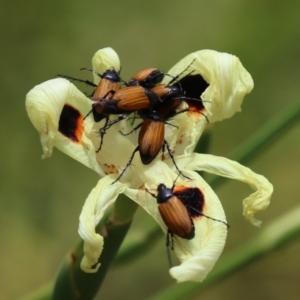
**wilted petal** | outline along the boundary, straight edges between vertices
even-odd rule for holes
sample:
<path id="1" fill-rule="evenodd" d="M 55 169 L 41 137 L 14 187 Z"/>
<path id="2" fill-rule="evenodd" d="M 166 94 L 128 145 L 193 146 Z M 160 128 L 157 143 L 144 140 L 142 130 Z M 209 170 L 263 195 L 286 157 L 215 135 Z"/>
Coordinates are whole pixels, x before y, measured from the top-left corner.
<path id="1" fill-rule="evenodd" d="M 226 53 L 222 53 L 212 50 L 201 50 L 188 55 L 176 64 L 168 73 L 174 76 L 179 74 L 191 64 L 191 66 L 178 78 L 183 78 L 192 72 L 192 76 L 200 74 L 202 77 L 209 85 L 202 94 L 201 98 L 206 109 L 209 122 L 214 122 L 229 118 L 239 111 L 244 97 L 252 90 L 254 84 L 251 76 L 246 70 L 236 56 Z M 170 82 L 169 78 L 165 77 L 164 82 Z"/>
<path id="2" fill-rule="evenodd" d="M 119 182 L 112 184 L 115 178 L 111 175 L 108 175 L 98 181 L 97 185 L 91 192 L 86 200 L 79 218 L 79 234 L 84 241 L 84 256 L 81 262 L 81 269 L 88 273 L 96 273 L 100 266 L 98 260 L 101 254 L 103 247 L 103 237 L 98 233 L 96 233 L 95 228 L 103 216 L 107 208 L 114 203 L 119 194 L 123 193 L 127 186 Z"/>
<path id="3" fill-rule="evenodd" d="M 174 250 L 181 263 L 180 265 L 170 269 L 170 273 L 178 282 L 189 281 L 202 281 L 207 275 L 213 267 L 223 250 L 227 234 L 227 225 L 221 222 L 226 222 L 224 211 L 217 196 L 207 183 L 195 172 L 188 170 L 185 174 L 194 180 L 185 181 L 177 179 L 176 186 L 182 186 L 194 188 L 197 186 L 204 196 L 204 204 L 201 213 L 219 221 L 212 220 L 204 216 L 200 216 L 193 219 L 195 227 L 195 237 L 191 240 L 184 239 L 174 235 Z M 142 173 L 147 179 L 147 186 L 154 194 L 158 184 L 165 183 L 168 188 L 172 186 L 177 175 L 173 172 L 162 162 L 156 161 L 155 168 L 150 166 L 146 171 Z M 147 211 L 157 222 L 167 235 L 167 230 L 166 226 L 162 219 L 158 210 L 158 205 L 155 199 L 144 190 L 139 190 L 129 189 L 124 193 L 135 201 Z"/>
<path id="4" fill-rule="evenodd" d="M 26 96 L 26 108 L 30 119 L 34 126 L 40 134 L 40 139 L 44 153 L 42 158 L 50 157 L 54 146 L 60 150 L 81 163 L 94 170 L 102 176 L 104 173 L 96 162 L 95 149 L 91 141 L 86 136 L 86 132 L 90 131 L 93 124 L 90 118 L 82 121 L 91 109 L 91 101 L 71 83 L 67 80 L 61 78 L 57 78 L 43 83 L 34 87 Z"/>
<path id="5" fill-rule="evenodd" d="M 117 71 L 117 72 L 120 71 L 121 67 L 119 58 L 117 54 L 112 48 L 108 47 L 99 50 L 95 53 L 92 59 L 92 62 L 93 70 L 97 71 L 100 74 L 102 74 L 109 69 L 113 69 Z M 94 81 L 95 85 L 99 83 L 101 79 L 97 74 L 93 73 Z"/>
<path id="6" fill-rule="evenodd" d="M 205 154 L 200 154 L 194 153 L 188 157 L 183 157 L 177 158 L 178 166 L 185 169 L 203 171 L 224 177 L 241 181 L 249 185 L 252 189 L 256 190 L 255 192 L 243 200 L 243 213 L 246 219 L 250 221 L 254 226 L 261 226 L 261 221 L 254 218 L 254 214 L 255 214 L 264 210 L 268 207 L 273 190 L 272 184 L 263 176 L 255 173 L 250 169 L 234 161 L 221 157 Z"/>

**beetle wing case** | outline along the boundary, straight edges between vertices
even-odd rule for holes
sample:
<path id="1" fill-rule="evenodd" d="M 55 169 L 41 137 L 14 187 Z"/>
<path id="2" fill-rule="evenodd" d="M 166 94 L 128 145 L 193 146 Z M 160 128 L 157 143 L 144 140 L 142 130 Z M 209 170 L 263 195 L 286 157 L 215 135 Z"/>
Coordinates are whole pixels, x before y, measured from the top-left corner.
<path id="1" fill-rule="evenodd" d="M 182 238 L 188 239 L 192 239 L 195 234 L 194 229 L 194 225 L 192 220 L 190 217 L 186 208 L 179 198 L 174 196 L 169 198 L 167 202 L 161 203 L 158 207 L 160 213 L 163 220 L 167 227 L 170 232 Z"/>

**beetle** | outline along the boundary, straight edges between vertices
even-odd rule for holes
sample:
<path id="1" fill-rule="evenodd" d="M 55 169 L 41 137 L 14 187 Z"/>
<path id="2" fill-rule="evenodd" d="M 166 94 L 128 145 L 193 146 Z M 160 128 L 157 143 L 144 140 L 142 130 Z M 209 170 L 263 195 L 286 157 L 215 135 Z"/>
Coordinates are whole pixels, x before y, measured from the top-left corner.
<path id="1" fill-rule="evenodd" d="M 174 186 L 167 188 L 165 184 L 159 184 L 157 188 L 157 195 L 153 197 L 155 197 L 157 201 L 158 205 L 158 209 L 162 218 L 168 229 L 168 235 L 172 235 L 174 234 L 182 238 L 190 240 L 194 238 L 195 234 L 195 229 L 193 221 L 189 214 L 187 208 L 180 199 L 174 192 Z M 167 241 L 167 246 L 169 246 L 169 241 Z"/>
<path id="2" fill-rule="evenodd" d="M 151 88 L 162 81 L 164 76 L 165 76 L 165 73 L 155 68 L 148 68 L 138 72 L 132 77 L 128 83 L 129 86 L 135 86 L 140 85 L 146 88 Z"/>
<path id="3" fill-rule="evenodd" d="M 170 83 L 177 80 L 177 78 L 191 66 L 194 61 L 194 59 L 181 73 L 174 77 L 168 74 L 166 74 L 155 68 L 149 68 L 136 73 L 129 82 L 127 87 L 120 89 L 109 99 L 105 99 L 93 102 L 93 113 L 100 118 L 106 118 L 106 124 L 99 130 L 101 141 L 97 153 L 102 148 L 104 133 L 114 124 L 120 121 L 129 114 L 133 112 L 138 112 L 138 114 L 144 118 L 142 115 L 148 115 L 141 128 L 142 134 L 139 135 L 139 151 L 143 164 L 149 164 L 157 155 L 162 147 L 164 140 L 164 126 L 165 120 L 161 119 L 155 110 L 159 111 L 160 115 L 165 119 L 175 115 L 177 109 L 182 101 L 189 99 L 203 103 L 200 99 L 194 99 L 185 97 L 179 83 L 170 87 Z M 164 84 L 159 84 L 165 75 L 171 76 L 173 78 L 168 85 Z M 118 114 L 122 116 L 111 122 L 107 119 L 110 114 Z M 151 143 L 149 138 L 155 136 L 155 143 Z M 183 109 L 181 112 L 187 111 Z M 157 128 L 157 134 L 155 132 Z"/>
<path id="4" fill-rule="evenodd" d="M 174 250 L 174 245 L 173 236 L 175 235 L 181 238 L 189 240 L 193 239 L 195 236 L 195 228 L 193 219 L 202 216 L 214 221 L 220 222 L 229 227 L 229 225 L 224 221 L 213 218 L 202 213 L 205 205 L 205 200 L 204 195 L 200 189 L 196 187 L 189 187 L 181 186 L 175 187 L 176 179 L 170 189 L 164 184 L 162 183 L 157 186 L 157 194 L 153 194 L 147 188 L 146 190 L 150 195 L 156 199 L 158 206 L 158 210 L 167 228 L 166 244 L 168 251 L 168 259 L 171 266 L 171 259 L 169 249 Z"/>
<path id="5" fill-rule="evenodd" d="M 128 86 L 130 87 L 125 87 L 117 91 L 111 98 L 107 99 L 102 99 L 98 101 L 93 101 L 93 114 L 97 116 L 98 120 L 106 119 L 104 126 L 99 130 L 100 136 L 100 146 L 96 152 L 100 151 L 103 143 L 103 139 L 106 132 L 112 125 L 122 120 L 127 117 L 130 113 L 142 110 L 146 110 L 151 109 L 157 105 L 161 101 L 159 97 L 152 91 L 141 86 Z M 109 120 L 109 115 L 114 114 L 120 115 L 118 118 L 112 121 Z"/>
<path id="6" fill-rule="evenodd" d="M 182 176 L 191 179 L 184 175 L 179 169 L 176 163 L 168 142 L 165 139 L 165 124 L 176 127 L 178 127 L 174 125 L 169 123 L 160 115 L 158 111 L 152 110 L 153 111 L 148 111 L 142 116 L 143 122 L 138 125 L 129 132 L 125 134 L 121 131 L 120 132 L 123 136 L 127 136 L 139 128 L 141 128 L 139 132 L 138 141 L 138 145 L 134 150 L 125 167 L 122 171 L 118 177 L 113 183 L 119 180 L 124 173 L 131 164 L 136 152 L 139 152 L 141 160 L 144 165 L 148 165 L 156 158 L 158 154 L 161 150 L 165 151 L 165 147 L 169 155 L 173 162 L 175 167 Z"/>
<path id="7" fill-rule="evenodd" d="M 106 117 L 105 114 L 101 114 L 102 108 L 94 104 L 99 101 L 103 101 L 105 99 L 110 99 L 117 91 L 121 89 L 121 83 L 125 83 L 120 76 L 120 71 L 117 71 L 112 68 L 107 70 L 102 74 L 101 74 L 94 70 L 87 68 L 82 68 L 79 70 L 87 70 L 92 72 L 98 75 L 101 79 L 98 85 L 97 85 L 92 82 L 88 80 L 83 80 L 75 78 L 68 76 L 58 74 L 58 76 L 64 78 L 86 83 L 91 86 L 96 87 L 92 95 L 92 99 L 93 103 L 92 109 L 85 118 L 92 112 L 93 112 L 94 121 L 97 122 L 101 121 L 102 119 Z M 116 111 L 115 107 L 113 102 L 109 102 L 105 105 L 107 105 L 106 110 L 111 111 L 113 110 Z"/>
<path id="8" fill-rule="evenodd" d="M 174 83 L 180 76 L 182 74 L 191 66 L 196 59 L 192 59 L 194 60 L 179 74 L 175 76 L 173 76 L 167 73 L 163 72 L 156 68 L 150 68 L 144 69 L 138 72 L 129 80 L 128 85 L 131 86 L 135 86 L 140 85 L 146 88 L 153 88 L 163 80 L 164 76 L 168 76 L 172 78 L 172 79 L 168 84 L 170 85 Z"/>

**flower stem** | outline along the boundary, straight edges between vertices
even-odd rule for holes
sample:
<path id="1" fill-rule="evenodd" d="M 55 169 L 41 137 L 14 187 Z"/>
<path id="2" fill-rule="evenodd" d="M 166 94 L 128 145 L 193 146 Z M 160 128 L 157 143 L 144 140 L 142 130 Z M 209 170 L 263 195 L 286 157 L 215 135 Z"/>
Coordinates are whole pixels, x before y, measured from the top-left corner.
<path id="1" fill-rule="evenodd" d="M 105 232 L 104 241 L 104 248 L 99 261 L 102 264 L 97 273 L 86 273 L 81 270 L 80 263 L 83 256 L 83 241 L 81 241 L 76 245 L 74 249 L 69 252 L 59 271 L 51 299 L 55 300 L 58 299 L 72 300 L 77 299 L 93 299 L 102 283 L 108 270 L 110 265 L 114 259 L 130 227 L 133 216 L 138 206 L 126 197 L 122 195 L 118 199 L 112 208 L 106 213 L 104 217 L 98 225 L 96 229 L 99 232 Z"/>

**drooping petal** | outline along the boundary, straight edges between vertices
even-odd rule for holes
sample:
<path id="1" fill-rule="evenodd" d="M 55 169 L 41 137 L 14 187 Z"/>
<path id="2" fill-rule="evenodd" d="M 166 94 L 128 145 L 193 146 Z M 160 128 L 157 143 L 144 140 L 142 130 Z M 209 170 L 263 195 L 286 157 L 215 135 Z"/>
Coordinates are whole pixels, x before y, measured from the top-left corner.
<path id="1" fill-rule="evenodd" d="M 187 157 L 181 157 L 177 159 L 179 167 L 190 170 L 204 171 L 210 173 L 224 177 L 241 181 L 249 185 L 252 189 L 256 190 L 255 192 L 243 200 L 243 213 L 246 219 L 250 221 L 254 226 L 261 226 L 261 221 L 254 218 L 254 214 L 255 214 L 264 210 L 268 207 L 273 190 L 272 184 L 263 176 L 255 173 L 250 169 L 234 161 L 221 157 L 205 154 L 194 153 Z"/>
<path id="2" fill-rule="evenodd" d="M 195 227 L 195 237 L 191 240 L 182 239 L 175 236 L 175 252 L 181 263 L 181 264 L 170 269 L 170 275 L 179 282 L 190 281 L 200 282 L 204 280 L 209 272 L 211 271 L 222 252 L 226 241 L 227 233 L 226 217 L 220 201 L 217 196 L 207 183 L 195 172 L 188 172 L 187 175 L 195 180 L 189 183 L 190 186 L 199 188 L 204 196 L 204 206 L 202 212 L 203 216 L 193 219 Z M 215 219 L 216 220 L 209 219 L 208 217 Z"/>
<path id="3" fill-rule="evenodd" d="M 96 162 L 95 149 L 91 141 L 86 136 L 86 132 L 91 131 L 92 123 L 90 118 L 84 119 L 91 109 L 91 101 L 71 83 L 67 79 L 58 78 L 50 80 L 36 86 L 27 94 L 25 103 L 28 115 L 34 126 L 40 134 L 40 139 L 44 153 L 42 158 L 50 157 L 54 146 L 71 157 L 87 166 L 103 176 L 104 173 Z"/>
<path id="4" fill-rule="evenodd" d="M 100 74 L 102 74 L 109 69 L 113 69 L 118 72 L 120 71 L 121 67 L 119 58 L 117 54 L 112 48 L 108 47 L 99 50 L 95 53 L 92 59 L 92 63 L 93 69 L 94 70 Z M 97 84 L 99 83 L 101 79 L 97 74 L 93 73 L 94 83 Z"/>
<path id="5" fill-rule="evenodd" d="M 188 75 L 193 76 L 200 74 L 202 77 L 209 85 L 202 94 L 201 98 L 208 114 L 207 115 L 209 122 L 214 122 L 229 118 L 242 109 L 240 107 L 246 94 L 250 93 L 254 84 L 251 76 L 246 70 L 236 56 L 226 53 L 222 53 L 212 50 L 201 50 L 188 55 L 176 64 L 168 73 L 175 76 L 183 72 L 179 77 L 179 79 Z M 165 77 L 164 82 L 170 82 L 169 78 Z M 189 65 L 191 66 L 187 69 L 186 69 Z"/>
<path id="6" fill-rule="evenodd" d="M 224 211 L 217 196 L 206 182 L 195 172 L 189 170 L 185 174 L 194 180 L 181 180 L 180 178 L 176 181 L 176 185 L 195 188 L 198 188 L 204 196 L 204 204 L 201 213 L 204 214 L 192 219 L 195 226 L 195 237 L 189 240 L 174 236 L 174 250 L 181 263 L 180 265 L 170 269 L 170 273 L 178 282 L 189 281 L 203 281 L 218 259 L 224 247 L 227 234 L 227 225 L 221 222 L 226 222 Z M 171 188 L 177 176 L 167 165 L 160 161 L 156 161 L 155 166 L 150 166 L 140 175 L 145 177 L 146 186 L 154 195 L 158 184 L 163 183 L 167 185 L 167 187 Z M 125 194 L 134 200 L 148 212 L 153 217 L 167 235 L 167 228 L 159 213 L 157 201 L 143 188 L 139 190 L 133 189 L 127 189 Z M 216 219 L 217 221 L 204 217 L 206 216 Z"/>
<path id="7" fill-rule="evenodd" d="M 84 241 L 84 256 L 81 262 L 81 268 L 84 272 L 91 273 L 96 273 L 100 266 L 98 262 L 100 256 L 103 248 L 103 237 L 98 233 L 96 233 L 95 228 L 103 216 L 106 209 L 114 203 L 119 194 L 123 193 L 127 187 L 123 184 L 119 182 L 112 184 L 114 180 L 114 176 L 108 175 L 98 181 L 97 185 L 90 193 L 82 209 L 79 220 L 79 228 L 78 230 L 79 234 Z"/>

